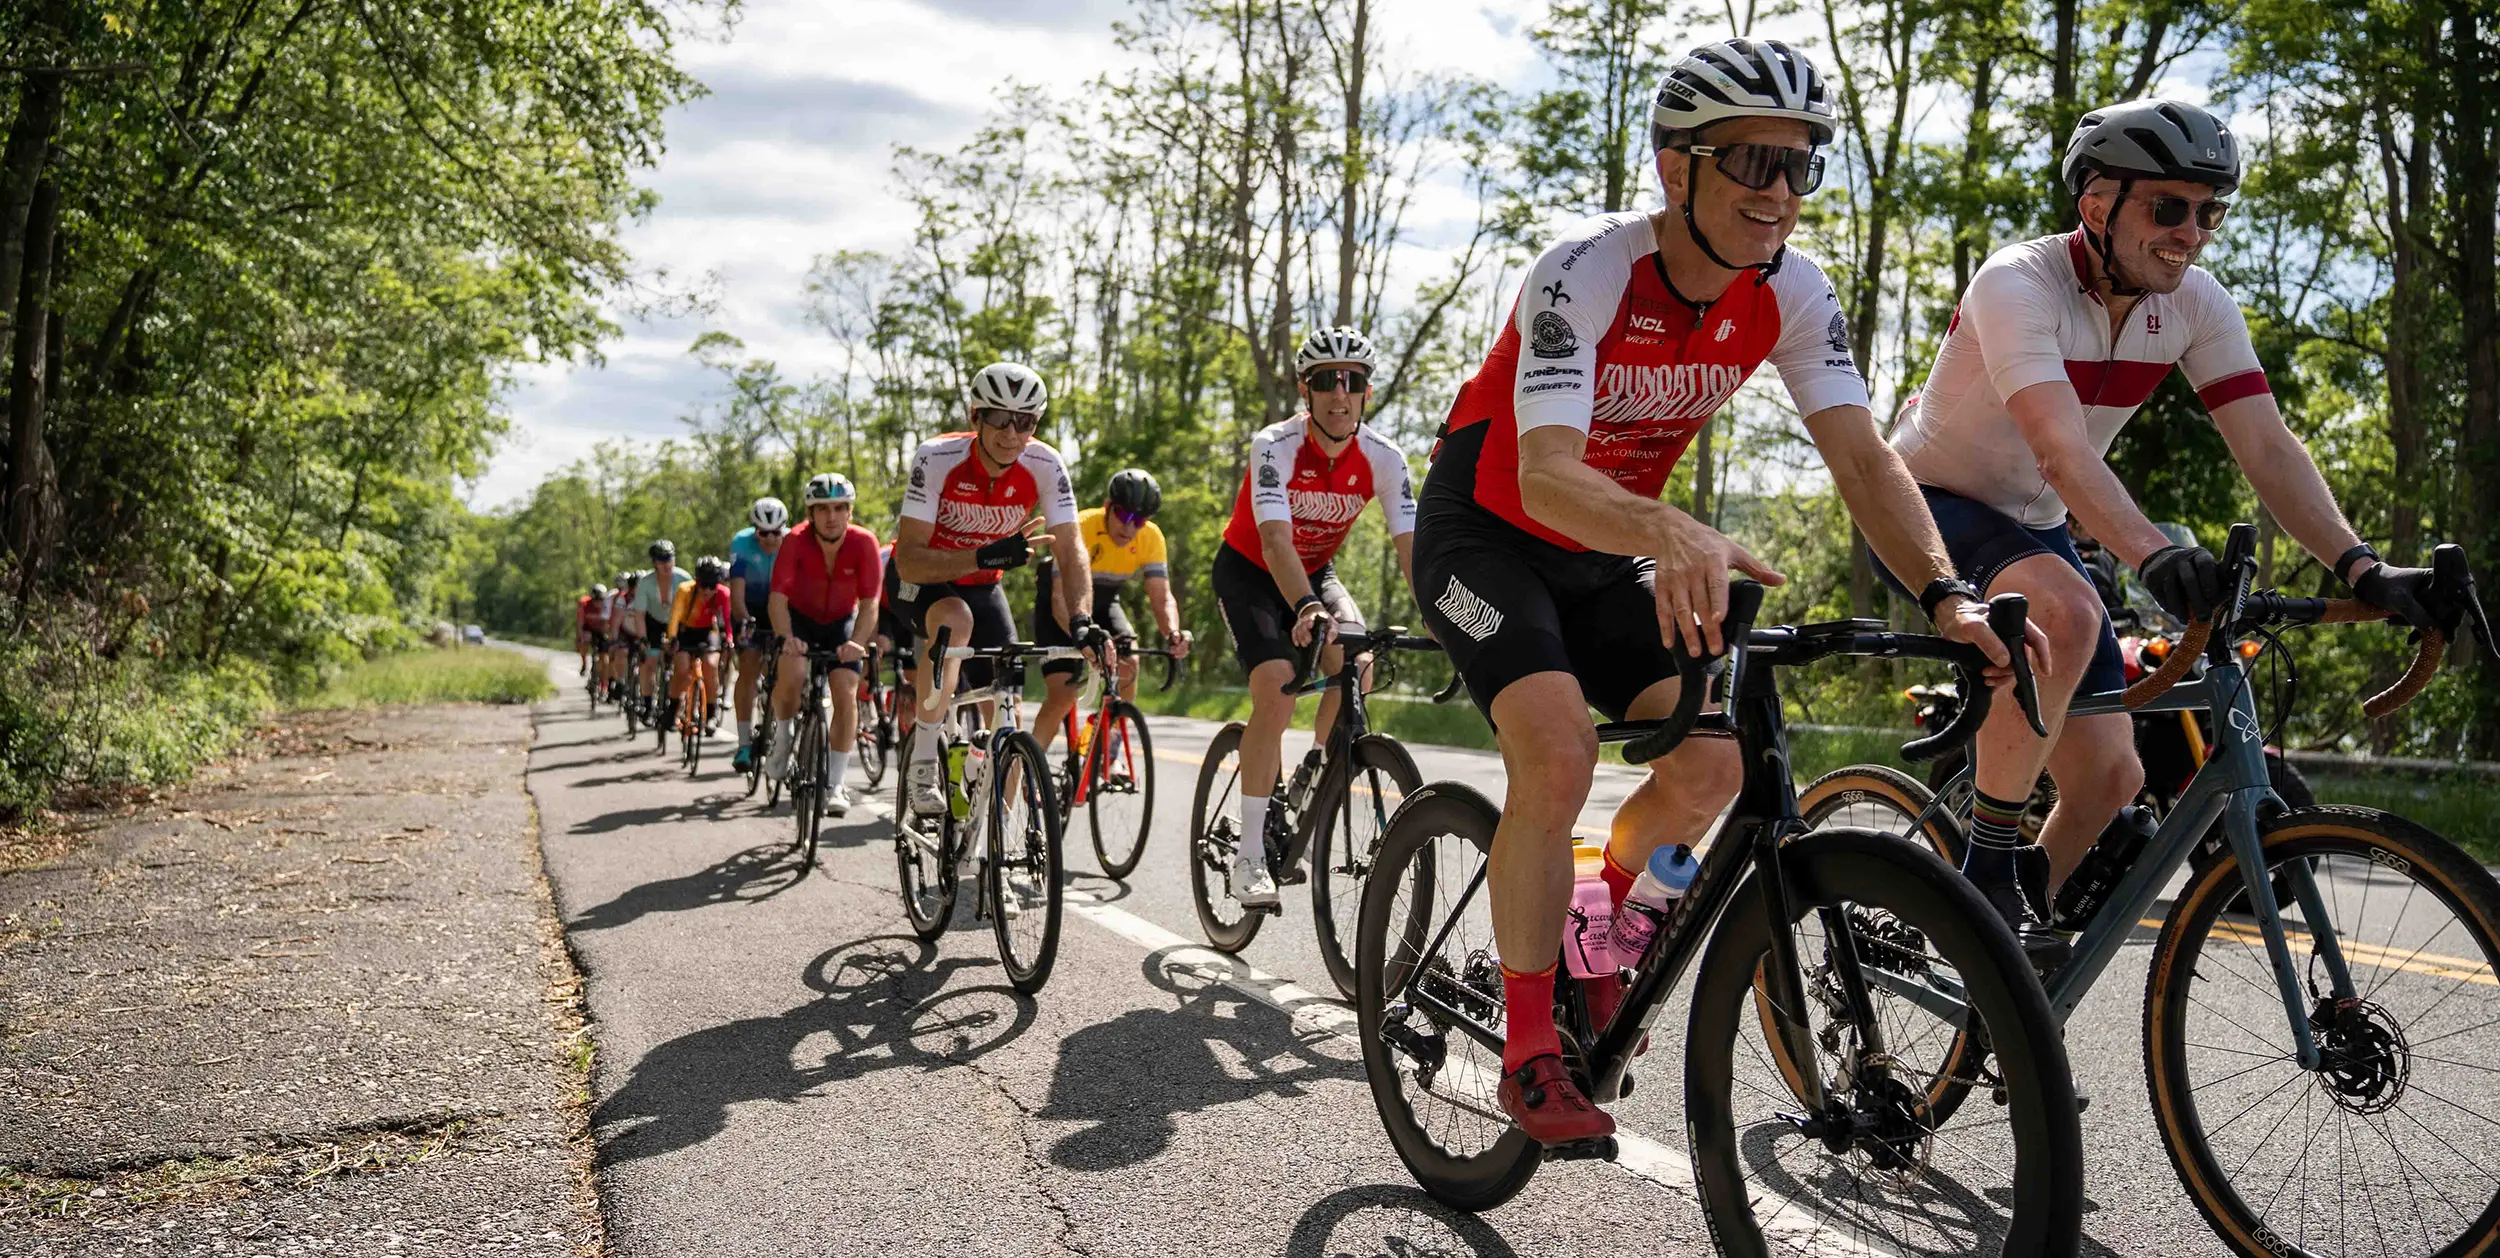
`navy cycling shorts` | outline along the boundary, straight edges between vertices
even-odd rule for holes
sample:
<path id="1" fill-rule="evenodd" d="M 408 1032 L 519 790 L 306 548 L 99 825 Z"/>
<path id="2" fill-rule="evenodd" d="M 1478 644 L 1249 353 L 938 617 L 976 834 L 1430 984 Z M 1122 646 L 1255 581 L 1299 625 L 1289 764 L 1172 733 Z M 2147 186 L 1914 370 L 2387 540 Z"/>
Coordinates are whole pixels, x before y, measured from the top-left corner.
<path id="1" fill-rule="evenodd" d="M 1960 577 L 1984 591 L 2005 568 L 2032 555 L 2050 554 L 2062 559 L 2090 584 L 2090 575 L 2064 527 L 2032 529 L 1986 505 L 1937 487 L 1919 486 Z M 2123 689 L 2125 684 L 2123 660 L 2117 638 L 2104 610 L 2099 642 L 2075 693 L 2078 697 Z M 1876 572 L 1888 586 L 1915 600 L 1917 595 L 1876 558 Z"/>

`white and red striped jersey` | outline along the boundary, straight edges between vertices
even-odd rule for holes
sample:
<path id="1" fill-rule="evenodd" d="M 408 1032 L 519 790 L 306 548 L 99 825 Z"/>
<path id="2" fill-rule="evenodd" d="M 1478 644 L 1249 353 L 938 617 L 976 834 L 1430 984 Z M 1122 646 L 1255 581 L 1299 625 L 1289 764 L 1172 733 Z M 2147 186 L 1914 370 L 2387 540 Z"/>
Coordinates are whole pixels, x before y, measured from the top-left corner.
<path id="1" fill-rule="evenodd" d="M 2040 472 L 2037 459 L 2005 403 L 2021 389 L 2059 380 L 2070 385 L 2084 411 L 2087 435 L 2096 453 L 2105 454 L 2122 428 L 2176 365 L 2209 411 L 2234 400 L 2271 392 L 2238 305 L 2207 270 L 2192 265 L 2174 293 L 2143 295 L 2115 330 L 2090 276 L 2088 248 L 2080 232 L 2012 244 L 1994 253 L 1975 275 L 1960 301 L 1924 388 L 1905 405 L 1891 440 L 1916 480 L 1988 505 L 2032 528 L 2061 526 L 2067 507 Z"/>
<path id="2" fill-rule="evenodd" d="M 1332 560 L 1368 501 L 1378 499 L 1393 537 L 1412 533 L 1416 523 L 1416 499 L 1405 454 L 1366 425 L 1358 425 L 1354 439 L 1332 459 L 1307 435 L 1308 414 L 1276 423 L 1256 433 L 1224 541 L 1263 570 L 1268 568 L 1257 526 L 1265 521 L 1291 521 L 1296 552 L 1307 574 Z"/>
<path id="3" fill-rule="evenodd" d="M 1076 523 L 1077 509 L 1068 477 L 1057 451 L 1039 440 L 1028 441 L 1016 461 L 995 476 L 989 475 L 978 451 L 976 434 L 960 432 L 940 435 L 922 443 L 914 453 L 901 515 L 933 524 L 930 548 L 940 550 L 973 550 L 1023 528 L 1034 514 L 1040 513 L 1049 527 Z M 1004 574 L 983 569 L 957 579 L 957 585 L 995 584 Z"/>

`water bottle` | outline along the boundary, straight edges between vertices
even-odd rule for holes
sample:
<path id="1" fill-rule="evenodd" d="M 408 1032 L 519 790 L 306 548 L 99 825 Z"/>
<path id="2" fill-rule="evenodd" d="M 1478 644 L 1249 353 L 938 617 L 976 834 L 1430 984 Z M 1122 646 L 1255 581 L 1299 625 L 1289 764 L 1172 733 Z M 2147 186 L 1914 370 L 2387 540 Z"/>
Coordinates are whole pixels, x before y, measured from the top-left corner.
<path id="1" fill-rule="evenodd" d="M 967 769 L 969 748 L 963 743 L 951 743 L 944 750 L 944 760 L 949 810 L 956 821 L 963 821 L 970 816 Z"/>
<path id="2" fill-rule="evenodd" d="M 1619 969 L 1613 950 L 1613 907 L 1610 892 L 1603 879 L 1604 850 L 1594 845 L 1574 842 L 1574 882 L 1571 904 L 1567 911 L 1562 953 L 1566 970 L 1573 978 L 1584 979 L 1615 976 Z"/>
<path id="3" fill-rule="evenodd" d="M 1624 965 L 1637 965 L 1642 960 L 1651 941 L 1672 922 L 1680 901 L 1700 870 L 1689 846 L 1680 844 L 1656 850 L 1614 916 L 1613 956 Z"/>

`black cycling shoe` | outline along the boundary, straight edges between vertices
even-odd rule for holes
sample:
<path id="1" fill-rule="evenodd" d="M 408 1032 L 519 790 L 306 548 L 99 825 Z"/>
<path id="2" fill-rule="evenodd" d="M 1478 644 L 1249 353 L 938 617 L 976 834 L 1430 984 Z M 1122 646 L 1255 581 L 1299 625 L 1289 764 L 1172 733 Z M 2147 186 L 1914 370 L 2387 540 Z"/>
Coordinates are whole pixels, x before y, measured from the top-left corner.
<path id="1" fill-rule="evenodd" d="M 2013 933 L 2036 972 L 2045 978 L 2064 965 L 2071 955 L 2071 945 L 2053 929 L 2040 906 L 2045 899 L 2049 867 L 2048 852 L 2036 843 L 2015 851 L 2015 882 L 1974 885 Z"/>

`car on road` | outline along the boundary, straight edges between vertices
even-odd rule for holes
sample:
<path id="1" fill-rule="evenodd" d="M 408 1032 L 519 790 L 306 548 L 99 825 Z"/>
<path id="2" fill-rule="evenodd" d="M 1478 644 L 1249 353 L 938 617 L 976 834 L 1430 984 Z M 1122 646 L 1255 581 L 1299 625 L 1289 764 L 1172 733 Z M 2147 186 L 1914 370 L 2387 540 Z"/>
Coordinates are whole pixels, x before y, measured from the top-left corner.
<path id="1" fill-rule="evenodd" d="M 473 624 L 464 627 L 461 632 L 461 641 L 467 645 L 483 645 L 485 641 L 485 634 L 481 626 Z"/>

